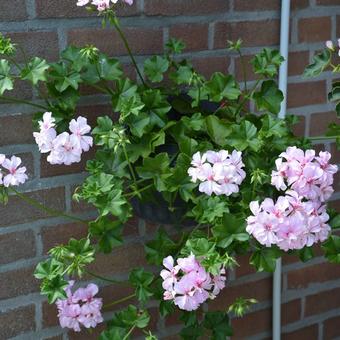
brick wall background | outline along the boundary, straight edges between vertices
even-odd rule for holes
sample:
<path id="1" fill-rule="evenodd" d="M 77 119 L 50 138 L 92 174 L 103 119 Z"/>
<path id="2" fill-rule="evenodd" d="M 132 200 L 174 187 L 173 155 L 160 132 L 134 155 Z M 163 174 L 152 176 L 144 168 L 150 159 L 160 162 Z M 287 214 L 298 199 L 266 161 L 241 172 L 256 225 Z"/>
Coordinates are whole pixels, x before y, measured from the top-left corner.
<path id="1" fill-rule="evenodd" d="M 123 26 L 140 63 L 149 54 L 161 52 L 169 36 L 182 38 L 187 44 L 186 55 L 192 57 L 196 66 L 207 76 L 214 71 L 228 71 L 241 80 L 240 60 L 225 50 L 226 40 L 242 38 L 244 42 L 244 52 L 249 58 L 264 46 L 279 46 L 280 0 L 137 0 L 132 7 L 125 6 L 120 12 Z M 73 236 L 80 237 L 86 233 L 85 227 L 57 217 L 49 217 L 13 197 L 6 208 L 0 207 L 0 339 L 93 339 L 97 334 L 67 332 L 58 327 L 55 308 L 48 305 L 38 292 L 38 284 L 32 276 L 33 267 L 43 258 L 50 247 Z M 15 42 L 21 43 L 28 52 L 53 60 L 68 43 L 80 44 L 93 43 L 104 51 L 117 56 L 124 62 L 131 77 L 135 76 L 121 43 L 113 31 L 102 30 L 98 18 L 75 6 L 76 0 L 0 0 L 0 31 L 12 37 Z M 340 0 L 292 0 L 288 107 L 290 113 L 301 116 L 301 123 L 297 128 L 298 133 L 314 136 L 320 134 L 335 117 L 332 106 L 327 103 L 326 95 L 331 85 L 331 74 L 323 74 L 319 79 L 305 80 L 301 78 L 301 73 L 315 51 L 322 47 L 325 40 L 340 37 Z M 305 265 L 290 257 L 284 259 L 282 309 L 283 339 L 333 339 L 340 336 L 340 270 L 338 266 L 327 264 L 321 255 Z M 75 204 L 71 201 L 71 193 L 84 177 L 84 163 L 73 167 L 50 167 L 39 153 L 32 140 L 31 113 L 28 107 L 17 105 L 0 105 L 0 153 L 20 154 L 29 170 L 30 179 L 24 188 L 27 194 L 54 208 L 78 214 L 85 219 L 95 215 L 88 207 Z M 248 258 L 239 258 L 241 267 L 230 274 L 228 288 L 211 304 L 211 308 L 225 308 L 236 296 L 255 297 L 259 302 L 245 318 L 232 320 L 236 330 L 233 339 L 271 339 L 271 309 L 272 277 L 268 274 L 256 274 L 247 264 Z M 116 250 L 111 256 L 99 258 L 93 270 L 103 274 L 112 274 L 118 278 L 125 278 L 127 269 L 144 263 L 141 241 L 150 237 L 157 227 L 135 217 L 126 228 L 127 245 Z M 90 115 L 105 114 L 110 110 L 102 97 L 88 93 L 81 101 L 78 113 Z M 176 339 L 178 320 L 174 317 L 166 323 L 158 318 L 152 303 L 149 308 L 154 315 L 152 324 L 162 339 Z M 130 294 L 129 288 L 107 287 L 102 289 L 102 294 L 108 302 Z M 16 89 L 16 96 L 29 99 L 37 95 L 29 88 Z M 339 164 L 340 154 L 332 142 L 319 146 L 331 151 Z M 332 205 L 340 210 L 340 192 L 333 196 Z M 340 190 L 339 176 L 336 186 Z"/>

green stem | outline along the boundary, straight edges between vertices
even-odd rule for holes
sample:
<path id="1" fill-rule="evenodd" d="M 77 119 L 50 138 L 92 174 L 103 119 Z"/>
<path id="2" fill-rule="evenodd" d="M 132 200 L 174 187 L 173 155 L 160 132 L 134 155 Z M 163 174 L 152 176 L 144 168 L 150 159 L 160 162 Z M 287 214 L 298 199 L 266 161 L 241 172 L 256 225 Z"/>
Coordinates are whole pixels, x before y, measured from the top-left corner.
<path id="1" fill-rule="evenodd" d="M 340 136 L 317 136 L 313 137 L 307 137 L 308 139 L 313 140 L 326 140 L 335 139 L 339 137 Z"/>
<path id="2" fill-rule="evenodd" d="M 136 325 L 132 326 L 128 333 L 124 336 L 123 340 L 127 340 L 136 327 Z"/>
<path id="3" fill-rule="evenodd" d="M 117 17 L 115 16 L 112 22 L 113 22 L 114 25 L 123 42 L 133 64 L 137 72 L 140 79 L 144 86 L 146 86 L 144 79 L 140 71 L 136 61 L 129 46 L 128 42 L 122 30 L 121 30 L 119 22 Z"/>
<path id="4" fill-rule="evenodd" d="M 154 184 L 151 184 L 143 188 L 136 191 L 130 192 L 132 193 L 128 193 L 123 196 L 127 197 L 135 197 L 133 196 L 137 195 L 142 192 L 145 191 L 154 186 Z"/>
<path id="5" fill-rule="evenodd" d="M 120 284 L 125 284 L 125 281 L 121 281 L 108 278 L 101 276 L 88 270 L 85 270 L 86 273 L 92 276 L 101 280 L 106 281 L 111 283 Z"/>
<path id="6" fill-rule="evenodd" d="M 50 208 L 46 207 L 42 204 L 34 199 L 31 198 L 26 196 L 12 187 L 9 189 L 11 190 L 19 197 L 26 202 L 40 210 L 47 212 L 50 216 L 60 216 L 68 218 L 78 222 L 81 222 L 85 224 L 88 224 L 88 222 L 82 219 L 72 215 L 69 215 L 63 212 Z"/>
<path id="7" fill-rule="evenodd" d="M 238 49 L 237 51 L 239 55 L 241 63 L 242 70 L 244 82 L 245 90 L 247 93 L 247 79 L 246 68 L 244 58 L 240 50 Z"/>
<path id="8" fill-rule="evenodd" d="M 0 96 L 0 101 L 11 102 L 16 103 L 29 105 L 37 108 L 42 109 L 46 111 L 49 111 L 49 108 L 45 106 L 38 104 L 27 101 L 26 100 L 18 99 L 10 97 Z"/>
<path id="9" fill-rule="evenodd" d="M 136 176 L 133 168 L 128 156 L 125 144 L 123 144 L 122 147 L 126 160 L 128 163 L 129 168 L 131 173 L 131 175 L 133 179 L 133 181 L 137 190 L 138 190 L 138 188 Z"/>
<path id="10" fill-rule="evenodd" d="M 104 305 L 103 308 L 107 308 L 121 303 L 129 300 L 135 297 L 135 293 L 134 293 L 130 295 L 120 299 L 108 304 Z"/>
<path id="11" fill-rule="evenodd" d="M 252 90 L 249 95 L 246 95 L 236 110 L 236 115 L 238 115 L 242 109 L 243 106 L 246 102 L 248 100 L 251 98 L 256 90 L 257 87 L 261 80 L 259 80 L 261 79 L 257 80 Z"/>

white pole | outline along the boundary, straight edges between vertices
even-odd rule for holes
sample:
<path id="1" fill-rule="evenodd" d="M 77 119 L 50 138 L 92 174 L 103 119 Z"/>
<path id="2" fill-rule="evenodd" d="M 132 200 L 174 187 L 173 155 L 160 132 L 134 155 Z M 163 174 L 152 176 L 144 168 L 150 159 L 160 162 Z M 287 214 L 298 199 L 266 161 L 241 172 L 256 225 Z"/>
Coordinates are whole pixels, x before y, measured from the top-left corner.
<path id="1" fill-rule="evenodd" d="M 278 117 L 282 119 L 286 117 L 287 95 L 287 85 L 288 63 L 289 30 L 290 14 L 290 0 L 282 0 L 281 7 L 281 19 L 280 42 L 280 54 L 284 57 L 285 61 L 281 64 L 279 72 L 279 88 L 283 93 L 284 97 Z M 281 258 L 276 261 L 276 267 L 273 278 L 273 316 L 272 314 L 273 322 L 273 335 L 272 333 L 273 340 L 281 340 L 281 283 L 282 263 Z"/>

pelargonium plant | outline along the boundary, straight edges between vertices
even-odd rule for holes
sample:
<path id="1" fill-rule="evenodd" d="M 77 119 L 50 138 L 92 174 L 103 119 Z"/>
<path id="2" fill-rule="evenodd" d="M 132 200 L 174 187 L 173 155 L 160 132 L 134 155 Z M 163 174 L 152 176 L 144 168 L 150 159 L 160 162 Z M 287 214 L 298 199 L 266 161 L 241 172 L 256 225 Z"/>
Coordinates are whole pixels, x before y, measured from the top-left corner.
<path id="1" fill-rule="evenodd" d="M 16 61 L 16 45 L 4 36 L 0 36 L 0 101 L 4 103 L 23 103 L 34 108 L 35 141 L 40 151 L 53 166 L 66 166 L 79 162 L 91 148 L 95 148 L 95 156 L 85 165 L 88 175 L 73 197 L 77 201 L 85 201 L 97 210 L 97 217 L 90 222 L 46 207 L 21 193 L 16 187 L 28 179 L 19 157 L 0 155 L 0 164 L 4 169 L 0 177 L 1 199 L 6 204 L 9 194 L 16 195 L 53 215 L 58 214 L 84 224 L 89 229 L 84 239 L 70 239 L 68 243 L 56 246 L 49 250 L 47 258 L 36 267 L 35 277 L 41 281 L 41 293 L 47 296 L 49 303 L 56 304 L 61 327 L 72 329 L 77 332 L 93 328 L 104 321 L 103 314 L 106 308 L 124 301 L 139 301 L 112 315 L 107 313 L 108 324 L 100 339 L 127 339 L 133 337 L 135 329 L 142 329 L 146 339 L 157 339 L 149 330 L 150 317 L 147 307 L 157 305 L 163 318 L 178 312 L 183 323 L 182 338 L 190 340 L 209 335 L 211 339 L 222 339 L 232 334 L 228 316 L 229 312 L 240 317 L 255 300 L 241 297 L 221 311 L 208 312 L 209 300 L 218 299 L 221 290 L 228 291 L 228 271 L 237 264 L 237 255 L 251 253 L 250 262 L 258 271 L 273 271 L 277 260 L 284 254 L 298 255 L 303 262 L 313 257 L 313 245 L 319 243 L 329 261 L 340 263 L 340 237 L 332 234 L 332 230 L 340 227 L 340 217 L 335 211 L 327 208 L 327 201 L 333 193 L 334 174 L 338 171 L 328 151 L 315 152 L 311 139 L 294 136 L 293 129 L 299 118 L 289 115 L 284 119 L 277 119 L 283 97 L 276 81 L 279 66 L 284 61 L 277 50 L 265 48 L 252 59 L 251 63 L 258 80 L 248 83 L 246 73 L 241 85 L 232 75 L 215 72 L 208 80 L 196 70 L 190 61 L 180 58 L 185 43 L 169 38 L 165 53 L 145 59 L 142 69 L 132 54 L 115 12 L 117 3 L 132 4 L 132 0 L 80 0 L 74 5 L 85 6 L 102 17 L 104 25 L 113 25 L 120 35 L 138 75 L 136 82 L 125 76 L 120 61 L 108 56 L 91 45 L 81 47 L 69 46 L 61 54 L 59 62 L 50 63 L 37 56 L 19 65 Z M 133 268 L 126 282 L 92 272 L 88 267 L 100 253 L 108 254 L 124 244 L 123 229 L 134 214 L 153 221 L 156 212 L 161 212 L 169 225 L 158 230 L 154 239 L 146 241 L 144 249 L 149 268 Z M 96 126 L 90 126 L 86 117 L 74 115 L 84 86 L 104 95 L 112 105 L 112 115 L 98 117 Z M 331 41 L 306 69 L 305 77 L 316 76 L 328 68 L 337 74 L 340 67 L 332 63 L 339 49 Z M 131 285 L 135 293 L 117 301 L 103 301 L 95 296 L 104 284 Z M 29 82 L 40 95 L 40 100 L 29 101 L 6 95 L 20 82 Z M 340 126 L 333 123 L 326 135 L 314 139 L 334 139 L 340 147 Z M 329 99 L 337 103 L 336 110 L 340 115 L 339 82 L 334 82 Z M 229 43 L 230 53 L 242 55 L 241 40 Z M 98 284 L 75 284 L 85 276 Z"/>

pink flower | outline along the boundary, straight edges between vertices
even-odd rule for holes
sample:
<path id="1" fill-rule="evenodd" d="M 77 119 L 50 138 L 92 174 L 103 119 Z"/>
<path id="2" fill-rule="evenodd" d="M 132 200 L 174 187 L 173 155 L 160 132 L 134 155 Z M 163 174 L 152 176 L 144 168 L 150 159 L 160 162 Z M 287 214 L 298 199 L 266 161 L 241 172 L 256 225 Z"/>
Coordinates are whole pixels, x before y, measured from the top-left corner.
<path id="1" fill-rule="evenodd" d="M 334 50 L 334 45 L 332 41 L 331 40 L 327 40 L 325 44 L 328 49 L 333 50 Z"/>
<path id="2" fill-rule="evenodd" d="M 70 131 L 77 137 L 80 143 L 80 145 L 83 151 L 88 151 L 93 144 L 93 138 L 85 135 L 91 131 L 91 127 L 87 124 L 87 119 L 81 116 L 77 118 L 77 120 L 74 119 L 70 121 L 69 127 Z"/>
<path id="3" fill-rule="evenodd" d="M 33 135 L 41 153 L 47 153 L 51 151 L 53 147 L 53 142 L 57 135 L 57 131 L 53 128 L 51 128 L 46 130 L 42 130 L 39 132 L 34 132 Z"/>
<path id="4" fill-rule="evenodd" d="M 65 290 L 67 295 L 67 299 L 61 300 L 60 298 L 56 303 L 58 310 L 58 315 L 60 324 L 62 328 L 70 328 L 79 333 L 81 324 L 86 328 L 94 328 L 99 323 L 104 322 L 101 313 L 102 303 L 102 299 L 93 297 L 98 293 L 98 287 L 94 284 L 90 284 L 85 288 L 80 288 L 72 294 L 71 290 L 74 284 L 74 281 L 70 281 L 68 286 Z"/>
<path id="5" fill-rule="evenodd" d="M 78 6 L 83 6 L 87 5 L 90 1 L 91 0 L 78 0 L 77 5 Z"/>
<path id="6" fill-rule="evenodd" d="M 52 116 L 52 112 L 45 112 L 43 115 L 42 121 L 39 121 L 38 123 L 41 131 L 42 130 L 48 130 L 55 127 L 55 120 Z"/>
<path id="7" fill-rule="evenodd" d="M 211 194 L 231 196 L 230 195 L 239 191 L 239 186 L 246 176 L 246 175 L 243 169 L 244 165 L 241 157 L 242 153 L 234 150 L 231 155 L 225 150 L 221 150 L 217 152 L 209 150 L 201 156 L 200 152 L 194 153 L 191 165 L 193 166 L 188 169 L 188 173 L 191 178 L 192 182 L 196 183 L 198 179 L 201 182 L 199 186 L 199 191 L 204 193 L 210 196 Z"/>
<path id="8" fill-rule="evenodd" d="M 23 184 L 29 178 L 26 174 L 26 167 L 22 167 L 18 168 L 22 162 L 20 158 L 12 155 L 11 159 L 7 159 L 3 160 L 2 165 L 4 168 L 8 170 L 8 174 L 4 177 L 3 182 L 3 183 L 5 187 L 14 186 L 18 186 L 19 184 Z"/>
<path id="9" fill-rule="evenodd" d="M 56 137 L 53 142 L 53 147 L 51 152 L 47 159 L 51 164 L 62 164 L 69 165 L 73 163 L 80 162 L 81 158 L 81 154 L 82 152 L 80 144 L 78 137 L 74 135 L 70 135 L 66 131 Z"/>
<path id="10" fill-rule="evenodd" d="M 207 272 L 193 254 L 185 258 L 177 258 L 177 264 L 175 267 L 173 258 L 170 256 L 163 260 L 163 264 L 167 269 L 161 271 L 161 276 L 163 279 L 163 287 L 165 291 L 163 296 L 164 300 L 173 300 L 174 304 L 183 310 L 190 311 L 195 310 L 208 299 L 216 296 L 225 285 L 225 269 L 221 267 L 219 275 L 213 276 Z"/>

